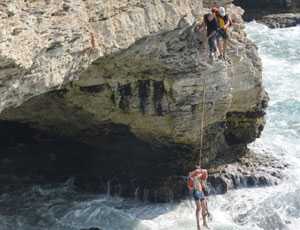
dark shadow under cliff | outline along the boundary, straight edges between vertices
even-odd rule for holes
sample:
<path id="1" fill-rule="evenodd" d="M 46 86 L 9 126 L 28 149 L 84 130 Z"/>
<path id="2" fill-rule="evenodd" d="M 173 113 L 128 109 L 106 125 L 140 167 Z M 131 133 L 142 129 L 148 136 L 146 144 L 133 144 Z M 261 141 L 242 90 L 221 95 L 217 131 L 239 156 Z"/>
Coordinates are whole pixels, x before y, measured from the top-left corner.
<path id="1" fill-rule="evenodd" d="M 152 146 L 147 143 L 140 140 L 133 135 L 125 125 L 104 125 L 94 137 L 98 141 L 97 145 L 92 146 L 71 138 L 60 136 L 33 128 L 26 124 L 2 121 L 0 125 L 1 132 L 0 136 L 1 140 L 0 167 L 2 189 L 13 189 L 23 186 L 34 184 L 43 184 L 60 182 L 64 182 L 69 178 L 73 177 L 78 188 L 90 192 L 95 192 L 106 193 L 108 188 L 112 194 L 131 197 L 137 196 L 141 199 L 148 199 L 154 201 L 165 201 L 169 199 L 178 198 L 185 193 L 184 186 L 176 189 L 183 189 L 175 197 L 171 194 L 167 197 L 168 192 L 157 189 L 159 184 L 163 187 L 163 183 L 169 183 L 161 180 L 171 176 L 184 174 L 182 164 L 184 157 L 188 161 L 190 149 L 184 149 L 184 146 L 175 146 L 170 145 L 169 147 Z M 174 186 L 166 189 L 175 189 Z"/>

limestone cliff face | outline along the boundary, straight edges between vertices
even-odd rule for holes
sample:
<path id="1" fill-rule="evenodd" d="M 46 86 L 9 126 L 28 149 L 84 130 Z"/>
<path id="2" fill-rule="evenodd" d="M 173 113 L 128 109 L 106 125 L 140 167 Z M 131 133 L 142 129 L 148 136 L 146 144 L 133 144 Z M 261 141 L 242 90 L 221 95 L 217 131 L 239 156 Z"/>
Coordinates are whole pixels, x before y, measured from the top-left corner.
<path id="1" fill-rule="evenodd" d="M 19 105 L 30 97 L 38 95 L 53 89 L 59 88 L 68 82 L 78 78 L 78 73 L 87 67 L 93 60 L 127 48 L 138 40 L 151 34 L 174 29 L 180 17 L 184 15 L 190 20 L 202 11 L 202 5 L 201 1 L 186 0 L 179 3 L 165 1 L 115 0 L 95 1 L 83 0 L 67 1 L 53 0 L 45 1 L 39 0 L 15 1 L 3 0 L 0 5 L 1 29 L 0 39 L 1 81 L 3 86 L 1 92 L 1 101 L 0 110 L 12 106 Z"/>
<path id="2" fill-rule="evenodd" d="M 116 177 L 119 184 L 125 185 L 124 195 L 131 195 L 138 190 L 161 199 L 175 189 L 181 189 L 172 178 L 186 174 L 198 160 L 201 121 L 204 120 L 204 153 L 202 157 L 203 163 L 208 164 L 217 158 L 228 157 L 234 158 L 247 150 L 247 145 L 258 137 L 264 126 L 264 109 L 268 100 L 262 84 L 262 69 L 255 45 L 247 37 L 243 29 L 242 10 L 228 3 L 227 7 L 234 20 L 228 51 L 228 61 L 209 62 L 206 37 L 204 33 L 195 32 L 195 20 L 203 15 L 209 2 L 188 0 L 180 1 L 143 0 L 69 1 L 56 1 L 5 1 L 0 4 L 1 13 L 0 50 L 0 100 L 1 120 L 30 124 L 30 126 L 57 135 L 70 137 L 93 147 L 99 151 L 94 163 L 97 168 L 93 173 L 102 177 L 103 181 Z M 201 115 L 204 102 L 206 111 L 203 119 Z M 204 89 L 207 95 L 203 101 Z M 175 196 L 179 196 L 183 193 L 179 191 Z"/>

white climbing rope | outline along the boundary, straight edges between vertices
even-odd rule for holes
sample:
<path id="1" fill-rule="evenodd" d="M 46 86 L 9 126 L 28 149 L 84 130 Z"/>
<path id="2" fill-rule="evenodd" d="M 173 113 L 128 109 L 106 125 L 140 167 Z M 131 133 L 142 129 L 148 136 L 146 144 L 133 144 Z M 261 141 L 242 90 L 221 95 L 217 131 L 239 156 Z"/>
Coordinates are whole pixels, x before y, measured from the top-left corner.
<path id="1" fill-rule="evenodd" d="M 204 78 L 203 83 L 203 90 L 202 107 L 202 114 L 201 119 L 200 136 L 200 143 L 199 160 L 199 164 L 201 167 L 202 162 L 203 146 L 204 129 L 205 115 L 205 110 L 206 94 L 206 82 Z"/>
<path id="2" fill-rule="evenodd" d="M 204 77 L 203 80 L 203 90 L 202 107 L 201 125 L 200 130 L 200 142 L 199 159 L 199 166 L 202 166 L 202 162 L 203 146 L 204 127 L 205 117 L 205 111 L 206 93 L 206 82 Z M 200 57 L 199 50 L 198 51 L 197 49 L 196 54 L 198 61 L 200 61 Z M 195 44 L 195 48 L 196 47 L 200 44 Z M 193 40 L 196 41 L 198 40 Z"/>

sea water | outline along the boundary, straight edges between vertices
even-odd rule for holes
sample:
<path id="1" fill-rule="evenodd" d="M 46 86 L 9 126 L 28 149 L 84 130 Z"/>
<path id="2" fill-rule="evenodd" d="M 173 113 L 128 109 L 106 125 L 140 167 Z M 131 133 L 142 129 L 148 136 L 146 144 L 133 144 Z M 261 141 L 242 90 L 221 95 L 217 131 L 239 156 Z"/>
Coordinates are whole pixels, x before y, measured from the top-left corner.
<path id="1" fill-rule="evenodd" d="M 289 168 L 285 172 L 286 178 L 279 186 L 261 188 L 243 189 L 232 191 L 225 195 L 213 196 L 209 198 L 209 208 L 213 218 L 209 223 L 211 229 L 219 230 L 258 229 L 274 230 L 289 229 L 300 230 L 300 92 L 300 27 L 271 30 L 265 26 L 255 22 L 247 23 L 246 28 L 248 35 L 258 46 L 263 65 L 264 84 L 271 98 L 267 114 L 267 124 L 261 138 L 249 146 L 260 154 L 271 153 L 276 157 L 290 164 Z M 64 184 L 41 186 L 35 186 L 30 189 L 18 189 L 14 192 L 0 195 L 0 230 L 77 230 L 82 228 L 97 227 L 106 230 L 191 230 L 196 229 L 195 218 L 195 207 L 193 201 L 187 200 L 180 203 L 164 204 L 150 204 L 103 195 L 89 195 L 77 193 L 73 186 L 72 179 Z"/>

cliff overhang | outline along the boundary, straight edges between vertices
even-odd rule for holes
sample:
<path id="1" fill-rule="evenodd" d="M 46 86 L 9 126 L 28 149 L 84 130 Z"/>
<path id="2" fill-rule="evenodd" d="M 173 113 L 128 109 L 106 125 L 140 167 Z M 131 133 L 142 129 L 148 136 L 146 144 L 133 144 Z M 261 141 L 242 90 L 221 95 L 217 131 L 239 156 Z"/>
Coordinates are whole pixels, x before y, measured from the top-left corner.
<path id="1" fill-rule="evenodd" d="M 84 161 L 85 180 L 92 178 L 99 182 L 98 187 L 101 191 L 106 191 L 108 182 L 115 193 L 128 196 L 148 197 L 152 200 L 166 200 L 170 197 L 180 198 L 184 193 L 184 184 L 179 178 L 187 174 L 199 160 L 200 137 L 202 132 L 204 139 L 203 154 L 201 158 L 203 165 L 209 166 L 210 162 L 222 157 L 238 158 L 240 154 L 247 152 L 247 144 L 259 137 L 264 125 L 264 111 L 268 100 L 262 84 L 262 69 L 255 45 L 248 39 L 243 29 L 242 10 L 231 5 L 226 6 L 235 21 L 231 34 L 231 41 L 228 47 L 228 61 L 209 62 L 205 33 L 195 32 L 195 20 L 208 9 L 203 8 L 202 2 L 187 1 L 181 4 L 174 3 L 139 1 L 110 2 L 103 4 L 75 1 L 69 5 L 37 2 L 14 5 L 7 3 L 2 5 L 6 11 L 3 22 L 12 25 L 1 32 L 5 35 L 0 47 L 1 101 L 1 117 L 4 127 L 20 127 L 27 134 L 33 135 L 30 142 L 33 146 L 43 140 L 47 142 L 55 137 L 69 140 L 70 145 L 77 146 L 78 142 L 87 149 L 88 160 Z M 56 168 L 59 151 L 54 150 L 46 153 L 53 162 L 52 167 Z M 27 21 L 26 17 L 19 12 L 23 6 L 34 20 Z M 84 157 L 72 159 L 72 155 L 62 161 L 83 161 Z M 41 12 L 42 4 L 49 4 Z M 203 102 L 206 106 L 203 118 Z M 203 101 L 204 88 L 207 93 Z M 204 120 L 204 130 L 200 129 Z"/>

